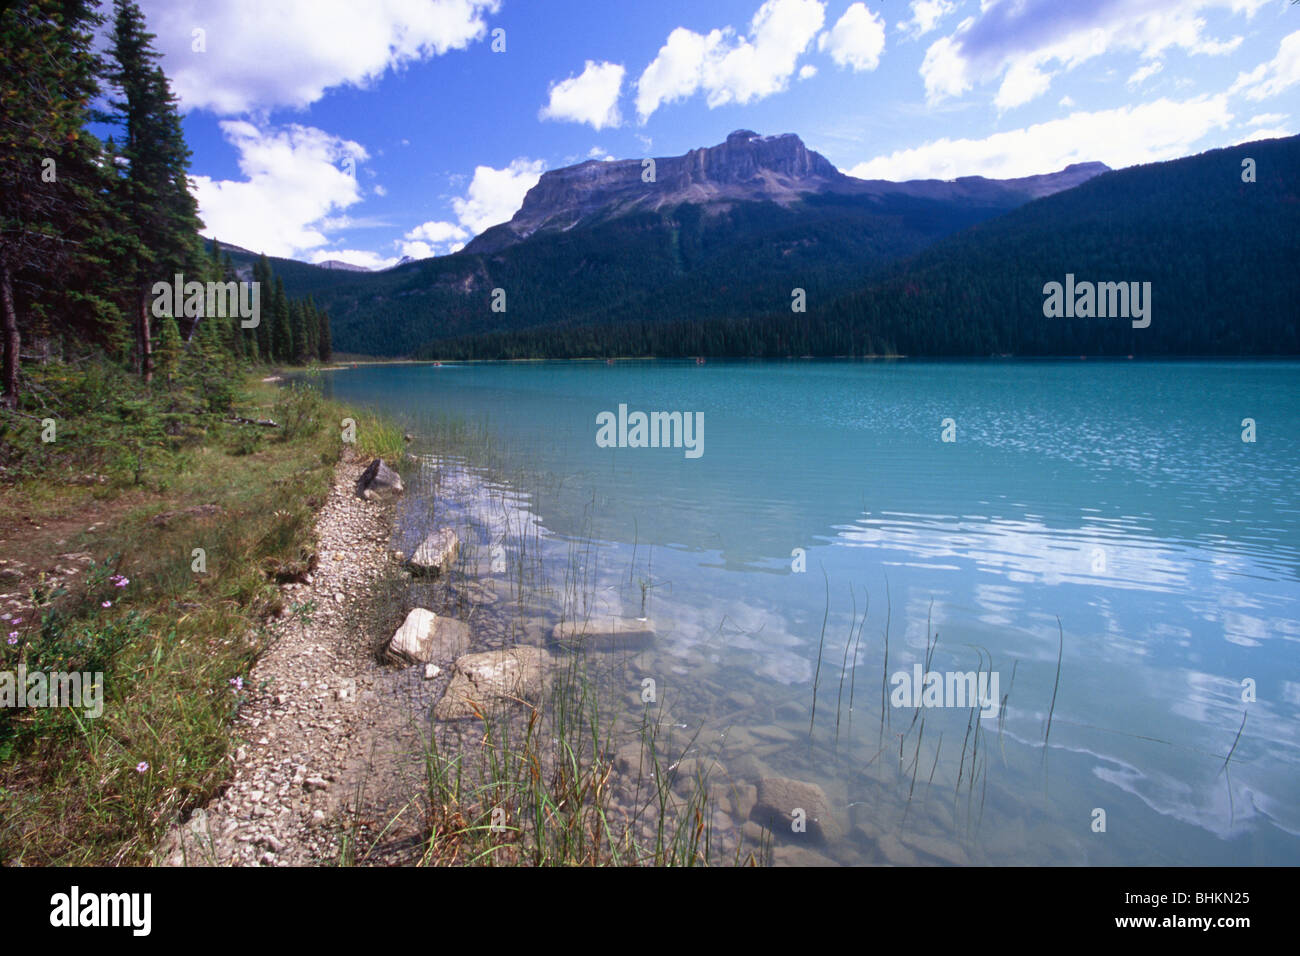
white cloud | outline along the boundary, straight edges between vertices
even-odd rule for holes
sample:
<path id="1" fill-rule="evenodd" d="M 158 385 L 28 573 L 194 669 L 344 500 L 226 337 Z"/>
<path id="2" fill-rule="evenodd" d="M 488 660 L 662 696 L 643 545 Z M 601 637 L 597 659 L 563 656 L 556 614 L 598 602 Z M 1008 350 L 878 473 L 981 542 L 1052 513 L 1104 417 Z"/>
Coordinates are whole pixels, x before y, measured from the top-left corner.
<path id="1" fill-rule="evenodd" d="M 1247 122 L 1247 126 L 1256 126 L 1274 123 L 1278 123 L 1287 119 L 1287 114 L 1275 113 L 1264 113 L 1250 118 Z"/>
<path id="2" fill-rule="evenodd" d="M 950 37 L 943 37 L 933 43 L 927 50 L 920 71 L 925 83 L 927 99 L 930 103 L 935 103 L 947 97 L 958 97 L 971 88 L 971 83 L 967 76 L 967 67 L 955 42 Z"/>
<path id="3" fill-rule="evenodd" d="M 1281 40 L 1277 54 L 1272 60 L 1259 65 L 1254 71 L 1240 74 L 1230 92 L 1243 92 L 1249 99 L 1257 101 L 1276 95 L 1300 82 L 1300 30 L 1287 35 Z"/>
<path id="4" fill-rule="evenodd" d="M 705 35 L 680 27 L 673 30 L 658 53 L 637 81 L 636 109 L 642 124 L 663 104 L 685 99 L 703 90 L 710 109 L 730 103 L 745 104 L 785 90 L 801 56 L 824 24 L 824 5 L 818 0 L 766 0 L 752 18 L 748 37 L 738 37 L 732 28 L 716 29 Z"/>
<path id="5" fill-rule="evenodd" d="M 967 18 L 951 33 L 930 45 L 920 70 L 930 104 L 965 93 L 976 85 L 1002 79 L 995 101 L 1001 110 L 1027 103 L 1047 92 L 1053 77 L 1109 52 L 1128 51 L 1138 52 L 1144 60 L 1156 60 L 1169 48 L 1179 48 L 1191 54 L 1222 55 L 1235 50 L 1242 41 L 1241 36 L 1222 41 L 1205 35 L 1206 23 L 1199 13 L 1219 7 L 1252 15 L 1265 0 L 1077 0 L 1065 6 L 1057 0 L 983 0 L 978 15 Z"/>
<path id="6" fill-rule="evenodd" d="M 185 108 L 205 108 L 224 115 L 283 107 L 303 108 L 319 100 L 327 89 L 343 85 L 364 86 L 391 69 L 468 46 L 486 33 L 485 15 L 497 12 L 499 0 L 323 0 L 142 0 L 157 48 L 165 55 L 164 66 Z M 205 52 L 193 52 L 192 30 L 204 29 Z"/>
<path id="7" fill-rule="evenodd" d="M 817 68 L 810 64 L 805 64 L 799 69 L 798 76 L 800 80 L 807 80 L 817 75 Z"/>
<path id="8" fill-rule="evenodd" d="M 1013 178 L 1055 171 L 1075 162 L 1101 161 L 1115 169 L 1187 155 L 1194 144 L 1213 130 L 1226 128 L 1232 121 L 1225 93 L 1178 102 L 1164 99 L 1141 105 L 1094 112 L 1081 112 L 1021 129 L 998 133 L 981 140 L 945 138 L 861 163 L 846 172 L 858 178 L 900 180 L 924 178 L 950 179 L 971 174 L 997 178 Z"/>
<path id="9" fill-rule="evenodd" d="M 1075 102 L 1071 96 L 1065 94 L 1059 102 L 1059 105 L 1064 108 L 1070 108 L 1075 106 Z"/>
<path id="10" fill-rule="evenodd" d="M 595 159 L 603 161 L 612 161 L 615 157 L 603 148 L 599 146 L 593 146 L 587 153 L 588 159 Z"/>
<path id="11" fill-rule="evenodd" d="M 238 165 L 244 181 L 214 180 L 206 176 L 192 176 L 205 234 L 269 255 L 292 256 L 326 245 L 330 214 L 344 209 L 361 199 L 357 179 L 344 168 L 364 161 L 368 156 L 363 146 L 311 127 L 297 126 L 263 129 L 244 121 L 225 121 L 220 124 L 224 136 L 239 153 Z"/>
<path id="12" fill-rule="evenodd" d="M 1296 134 L 1296 129 L 1288 127 L 1277 127 L 1254 130 L 1250 130 L 1248 141 L 1254 141 L 1268 139 L 1289 137 Z"/>
<path id="13" fill-rule="evenodd" d="M 908 31 L 915 37 L 920 37 L 936 28 L 940 20 L 952 12 L 955 8 L 955 4 L 946 0 L 913 0 L 910 6 L 913 15 L 911 20 L 898 24 L 899 29 Z"/>
<path id="14" fill-rule="evenodd" d="M 306 260 L 313 263 L 319 263 L 327 261 L 338 261 L 360 266 L 370 269 L 382 269 L 394 265 L 400 260 L 396 257 L 383 257 L 373 252 L 365 250 L 345 249 L 332 250 L 327 249 L 313 251 Z"/>
<path id="15" fill-rule="evenodd" d="M 508 221 L 520 207 L 527 191 L 538 181 L 545 165 L 542 161 L 517 158 L 503 169 L 481 166 L 476 167 L 465 196 L 450 200 L 458 221 L 430 220 L 410 230 L 394 245 L 403 255 L 418 259 L 451 254 L 462 249 L 468 240 L 491 226 Z"/>
<path id="16" fill-rule="evenodd" d="M 461 225 L 475 235 L 494 225 L 508 221 L 521 206 L 525 195 L 538 181 L 545 167 L 544 161 L 517 158 L 502 170 L 480 165 L 476 168 L 465 197 L 453 199 L 452 204 Z"/>
<path id="17" fill-rule="evenodd" d="M 570 77 L 551 86 L 548 104 L 539 111 L 539 119 L 550 119 L 586 123 L 599 130 L 607 126 L 618 127 L 622 121 L 617 102 L 626 70 L 622 65 L 606 62 L 598 63 L 588 60 L 581 75 Z"/>
<path id="18" fill-rule="evenodd" d="M 467 230 L 461 226 L 447 221 L 428 221 L 406 233 L 402 241 L 395 243 L 403 255 L 418 259 L 432 256 L 449 254 L 462 248 L 470 236 Z"/>
<path id="19" fill-rule="evenodd" d="M 1042 95 L 1050 87 L 1051 77 L 1040 70 L 1036 64 L 1028 60 L 1019 60 L 1009 67 L 1003 77 L 1003 81 L 995 98 L 995 104 L 999 110 L 1007 110 L 1028 102 Z"/>
<path id="20" fill-rule="evenodd" d="M 1161 71 L 1163 67 L 1162 61 L 1157 60 L 1141 67 L 1130 76 L 1127 82 L 1129 86 L 1134 87 L 1141 85 L 1147 79 L 1153 76 Z"/>
<path id="21" fill-rule="evenodd" d="M 387 191 L 385 187 L 377 183 L 372 189 L 373 193 L 379 197 L 383 197 L 387 195 Z"/>
<path id="22" fill-rule="evenodd" d="M 850 66 L 854 71 L 871 71 L 877 67 L 885 45 L 885 21 L 883 17 L 869 11 L 863 2 L 854 2 L 831 29 L 818 37 L 818 49 L 829 54 L 838 67 Z"/>

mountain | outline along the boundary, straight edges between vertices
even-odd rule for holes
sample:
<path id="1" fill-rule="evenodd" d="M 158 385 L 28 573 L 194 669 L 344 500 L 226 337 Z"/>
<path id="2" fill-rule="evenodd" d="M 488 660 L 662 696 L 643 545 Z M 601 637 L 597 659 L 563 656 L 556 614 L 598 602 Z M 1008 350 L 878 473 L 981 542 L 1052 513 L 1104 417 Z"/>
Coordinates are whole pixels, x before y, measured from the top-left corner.
<path id="1" fill-rule="evenodd" d="M 316 264 L 322 269 L 355 272 L 370 272 L 371 270 L 366 267 L 353 264 L 338 260 L 325 260 Z"/>
<path id="2" fill-rule="evenodd" d="M 980 178 L 904 183 L 859 180 L 846 175 L 791 134 L 767 137 L 740 129 L 719 145 L 653 161 L 653 182 L 646 161 L 588 162 L 543 174 L 511 221 L 485 231 L 458 253 L 367 274 L 275 266 L 291 296 L 311 295 L 331 316 L 335 348 L 342 352 L 403 356 L 436 341 L 517 331 L 554 324 L 655 323 L 684 316 L 716 318 L 750 316 L 789 306 L 796 288 L 816 302 L 850 291 L 884 267 L 951 234 L 1104 172 L 1102 164 L 1083 164 L 1052 174 L 1005 182 Z"/>
<path id="3" fill-rule="evenodd" d="M 725 356 L 873 355 L 986 356 L 990 354 L 1127 356 L 1300 355 L 1300 136 L 1252 142 L 1181 159 L 1108 172 L 940 240 L 914 255 L 895 261 L 848 294 L 810 302 L 806 315 L 779 308 L 744 316 L 693 315 L 669 322 L 557 324 L 536 329 L 431 342 L 419 355 L 442 358 L 563 357 L 616 355 Z M 1073 284 L 1124 283 L 1142 293 L 1146 317 L 1097 318 L 1045 315 L 1047 283 Z M 1242 179 L 1247 166 L 1255 171 L 1253 182 Z"/>
<path id="4" fill-rule="evenodd" d="M 559 232 L 638 212 L 655 212 L 683 204 L 704 205 L 713 215 L 725 211 L 737 202 L 768 201 L 788 207 L 814 194 L 883 197 L 902 196 L 991 207 L 1008 207 L 1076 185 L 1108 169 L 1101 163 L 1076 164 L 1058 173 L 1005 182 L 969 176 L 951 182 L 934 180 L 899 183 L 855 179 L 843 173 L 821 155 L 808 149 L 797 135 L 761 136 L 749 130 L 736 130 L 721 145 L 692 150 L 683 156 L 650 160 L 592 161 L 544 173 L 510 222 L 488 229 L 465 246 L 468 253 L 493 253 L 540 233 Z"/>

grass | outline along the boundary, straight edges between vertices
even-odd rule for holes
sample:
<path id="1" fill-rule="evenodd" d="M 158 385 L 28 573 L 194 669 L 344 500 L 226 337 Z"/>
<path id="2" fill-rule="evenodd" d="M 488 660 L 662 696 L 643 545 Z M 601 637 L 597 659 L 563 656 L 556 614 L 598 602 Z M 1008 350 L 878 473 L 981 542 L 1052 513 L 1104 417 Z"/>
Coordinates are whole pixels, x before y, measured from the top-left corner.
<path id="1" fill-rule="evenodd" d="M 41 515 L 64 536 L 48 548 L 86 551 L 95 557 L 85 572 L 30 586 L 30 613 L 17 628 L 17 643 L 0 645 L 0 670 L 41 667 L 104 671 L 104 714 L 92 719 L 73 709 L 0 709 L 0 861 L 13 865 L 145 864 L 167 826 L 213 796 L 228 776 L 232 721 L 243 698 L 238 686 L 273 636 L 265 621 L 284 614 L 304 616 L 309 609 L 284 606 L 279 585 L 307 574 L 314 561 L 313 531 L 316 511 L 325 501 L 344 443 L 335 423 L 350 413 L 303 388 L 277 389 L 240 374 L 229 410 L 248 419 L 273 418 L 279 429 L 232 423 L 224 414 L 193 407 L 193 394 L 145 391 L 126 378 L 93 366 L 78 379 L 76 369 L 53 372 L 65 380 L 40 382 L 60 424 L 57 442 L 41 445 L 29 420 L 5 415 L 1 445 L 7 482 L 0 486 L 0 521 L 7 530 L 25 514 Z M 351 455 L 395 448 L 392 430 L 362 418 Z"/>

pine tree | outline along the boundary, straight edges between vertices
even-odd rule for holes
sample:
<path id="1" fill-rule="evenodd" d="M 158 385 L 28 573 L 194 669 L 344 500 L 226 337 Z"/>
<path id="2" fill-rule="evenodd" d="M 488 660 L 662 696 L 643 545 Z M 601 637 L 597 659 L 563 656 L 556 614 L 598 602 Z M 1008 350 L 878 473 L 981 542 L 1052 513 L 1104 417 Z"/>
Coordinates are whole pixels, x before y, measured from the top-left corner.
<path id="1" fill-rule="evenodd" d="M 319 321 L 318 358 L 323 364 L 332 361 L 332 340 L 328 313 L 322 309 L 319 313 Z"/>
<path id="2" fill-rule="evenodd" d="M 146 383 L 152 379 L 153 365 L 149 291 L 155 281 L 171 281 L 174 274 L 198 271 L 196 235 L 201 226 L 187 176 L 190 153 L 183 136 L 177 102 L 160 67 L 142 12 L 134 0 L 114 0 L 114 27 L 112 35 L 113 69 L 108 76 L 123 98 L 112 102 L 116 118 L 126 134 L 121 153 L 126 169 L 115 195 L 140 239 L 129 269 L 134 282 L 130 311 L 137 316 L 136 334 L 139 369 Z M 181 330 L 186 339 L 193 328 Z"/>
<path id="3" fill-rule="evenodd" d="M 272 335 L 272 354 L 276 362 L 292 363 L 292 342 L 291 319 L 288 301 L 281 277 L 275 277 L 272 310 L 274 320 Z"/>
<path id="4" fill-rule="evenodd" d="M 93 31 L 102 21 L 89 0 L 24 0 L 0 8 L 0 105 L 4 110 L 0 129 L 0 325 L 3 329 L 3 358 L 0 362 L 0 407 L 17 407 L 19 358 L 22 340 L 20 310 L 42 318 L 47 331 L 62 330 L 69 317 L 86 339 L 107 342 L 113 310 L 95 290 L 107 286 L 105 251 L 112 243 L 111 219 L 103 195 L 107 180 L 100 142 L 82 129 L 98 90 L 99 62 L 91 48 Z"/>
<path id="5" fill-rule="evenodd" d="M 272 362 L 273 316 L 272 304 L 273 300 L 272 271 L 266 255 L 261 255 L 253 267 L 253 281 L 259 284 L 259 291 L 261 307 L 259 324 L 254 330 L 256 342 L 256 357 L 265 363 Z"/>

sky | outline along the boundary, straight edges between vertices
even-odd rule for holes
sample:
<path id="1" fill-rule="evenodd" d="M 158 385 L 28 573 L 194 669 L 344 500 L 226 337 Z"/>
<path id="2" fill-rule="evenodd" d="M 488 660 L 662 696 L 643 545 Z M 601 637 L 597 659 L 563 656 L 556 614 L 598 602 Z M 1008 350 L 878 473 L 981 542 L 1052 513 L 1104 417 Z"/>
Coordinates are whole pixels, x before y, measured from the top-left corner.
<path id="1" fill-rule="evenodd" d="M 1004 179 L 1058 170 L 1073 162 L 1100 161 L 1117 168 L 1300 131 L 1300 3 L 1283 0 L 807 0 L 639 0 L 139 0 L 182 108 L 204 234 L 256 251 L 313 262 L 339 260 L 373 268 L 455 251 L 476 234 L 511 217 L 542 172 L 583 161 L 669 156 L 720 143 L 734 129 L 796 134 L 847 174 L 894 180 L 980 175 Z"/>

